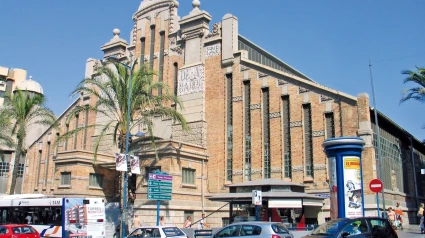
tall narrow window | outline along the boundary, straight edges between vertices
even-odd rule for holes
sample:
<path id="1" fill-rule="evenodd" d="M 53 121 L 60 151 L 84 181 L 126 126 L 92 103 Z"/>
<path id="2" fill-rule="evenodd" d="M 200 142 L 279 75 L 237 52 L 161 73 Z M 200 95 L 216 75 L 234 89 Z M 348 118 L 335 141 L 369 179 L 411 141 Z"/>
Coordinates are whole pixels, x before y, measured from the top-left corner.
<path id="1" fill-rule="evenodd" d="M 65 138 L 64 147 L 64 151 L 67 151 L 68 139 L 68 137 Z M 68 134 L 69 130 L 69 124 L 66 124 L 66 134 Z"/>
<path id="2" fill-rule="evenodd" d="M 313 171 L 313 167 L 312 138 L 312 131 L 311 110 L 311 105 L 309 104 L 304 104 L 303 107 L 304 127 L 304 138 L 305 158 L 305 162 L 306 176 L 308 177 L 312 177 L 314 176 Z"/>
<path id="3" fill-rule="evenodd" d="M 76 132 L 74 136 L 74 151 L 77 147 L 77 138 L 78 132 Z M 79 119 L 78 121 L 79 118 L 78 113 L 75 117 L 75 127 L 76 131 L 78 127 L 78 123 Z"/>
<path id="4" fill-rule="evenodd" d="M 232 74 L 227 74 L 226 77 L 226 86 L 227 92 L 226 92 L 227 120 L 227 149 L 226 170 L 226 180 L 228 181 L 232 181 L 232 167 L 233 145 L 233 138 L 232 111 L 232 96 L 233 98 L 232 89 Z"/>
<path id="5" fill-rule="evenodd" d="M 160 49 L 159 62 L 159 66 L 158 81 L 161 82 L 163 81 L 163 76 L 164 58 L 164 49 L 165 35 L 165 31 L 161 31 L 160 34 Z M 162 87 L 158 88 L 158 95 L 161 96 L 162 94 Z"/>
<path id="6" fill-rule="evenodd" d="M 39 159 L 38 167 L 37 176 L 35 188 L 36 187 L 38 188 L 40 181 L 39 183 L 40 179 L 41 164 L 42 158 L 42 150 L 43 149 L 39 148 L 39 157 L 38 155 Z M 39 147 L 42 147 L 42 143 L 40 141 L 39 143 Z"/>
<path id="7" fill-rule="evenodd" d="M 44 183 L 44 187 L 46 186 L 47 182 L 48 170 L 50 158 L 50 148 L 51 144 L 49 140 L 47 143 L 47 155 L 45 161 L 45 172 Z"/>
<path id="8" fill-rule="evenodd" d="M 291 145 L 290 124 L 290 108 L 289 95 L 286 95 L 282 96 L 282 111 L 283 115 L 282 120 L 283 135 L 284 159 L 284 177 L 287 178 L 292 178 L 292 173 L 291 152 Z"/>
<path id="9" fill-rule="evenodd" d="M 84 132 L 83 145 L 83 149 L 86 150 L 87 138 L 88 122 L 89 111 L 89 107 L 90 106 L 86 105 L 85 117 L 85 121 L 84 126 L 85 124 Z"/>
<path id="10" fill-rule="evenodd" d="M 57 143 L 56 145 L 55 154 L 55 156 L 57 156 L 59 147 Z M 56 138 L 59 138 L 60 134 L 58 131 L 56 134 Z"/>
<path id="11" fill-rule="evenodd" d="M 270 135 L 269 106 L 269 88 L 262 88 L 263 98 L 262 106 L 263 110 L 263 129 L 264 135 L 263 139 L 264 151 L 264 178 L 270 178 L 271 176 L 271 168 L 270 147 Z"/>
<path id="12" fill-rule="evenodd" d="M 335 129 L 334 120 L 334 116 L 332 112 L 328 112 L 330 113 L 325 113 L 326 132 L 326 138 L 330 138 L 335 137 Z"/>
<path id="13" fill-rule="evenodd" d="M 150 51 L 150 69 L 153 69 L 154 59 L 154 54 L 155 38 L 155 25 L 151 25 L 151 34 Z"/>
<path id="14" fill-rule="evenodd" d="M 245 180 L 250 181 L 251 179 L 251 120 L 250 99 L 250 81 L 248 80 L 244 82 L 244 118 L 245 140 L 245 168 L 244 170 Z"/>
<path id="15" fill-rule="evenodd" d="M 174 82 L 173 81 L 174 87 L 174 96 L 177 96 L 178 94 L 178 63 L 176 62 L 173 64 L 174 68 L 174 74 L 173 78 Z M 174 107 L 177 111 L 177 104 L 174 104 Z"/>
<path id="16" fill-rule="evenodd" d="M 145 37 L 141 37 L 140 39 L 141 43 L 140 54 L 140 63 L 141 65 L 144 64 L 145 50 Z"/>

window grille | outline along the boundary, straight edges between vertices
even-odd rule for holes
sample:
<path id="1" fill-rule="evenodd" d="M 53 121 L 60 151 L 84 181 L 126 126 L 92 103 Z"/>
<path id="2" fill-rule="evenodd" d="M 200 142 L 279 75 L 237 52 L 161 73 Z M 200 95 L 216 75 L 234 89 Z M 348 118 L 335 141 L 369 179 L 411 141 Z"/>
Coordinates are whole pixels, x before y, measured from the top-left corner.
<path id="1" fill-rule="evenodd" d="M 187 168 L 183 168 L 182 171 L 182 183 L 185 184 L 195 184 L 195 170 L 193 169 Z"/>
<path id="2" fill-rule="evenodd" d="M 150 51 L 150 69 L 153 69 L 154 59 L 154 54 L 155 38 L 155 25 L 151 25 L 151 34 Z"/>
<path id="3" fill-rule="evenodd" d="M 326 138 L 330 138 L 335 137 L 335 133 L 334 116 L 332 112 L 330 113 L 325 113 L 325 117 L 326 131 Z"/>
<path id="4" fill-rule="evenodd" d="M 312 177 L 314 176 L 313 165 L 312 136 L 312 132 L 311 111 L 311 105 L 309 104 L 304 104 L 303 107 L 304 127 L 304 131 L 305 161 L 306 176 L 308 177 Z"/>
<path id="5" fill-rule="evenodd" d="M 245 180 L 250 181 L 251 179 L 251 124 L 250 95 L 250 81 L 245 81 L 244 84 L 244 117 L 245 139 L 245 170 L 244 172 L 245 176 Z"/>
<path id="6" fill-rule="evenodd" d="M 264 136 L 263 140 L 264 146 L 264 178 L 270 178 L 270 176 L 271 160 L 269 151 L 270 149 L 270 129 L 269 112 L 270 114 L 269 107 L 269 89 L 267 88 L 263 88 L 263 99 L 262 103 L 263 113 L 263 128 Z"/>
<path id="7" fill-rule="evenodd" d="M 287 178 L 292 178 L 292 171 L 291 150 L 291 144 L 290 123 L 290 108 L 289 95 L 284 95 L 286 96 L 282 96 L 282 111 L 283 115 L 282 119 L 283 137 L 284 164 L 284 177 Z"/>
<path id="8" fill-rule="evenodd" d="M 89 186 L 92 187 L 97 187 L 102 188 L 103 186 L 103 176 L 102 174 L 90 173 L 89 182 Z"/>
<path id="9" fill-rule="evenodd" d="M 61 185 L 71 185 L 71 172 L 62 172 L 61 175 Z"/>
<path id="10" fill-rule="evenodd" d="M 228 181 L 232 181 L 232 169 L 233 149 L 233 125 L 232 127 L 233 119 L 233 109 L 232 105 L 233 101 L 232 100 L 233 96 L 232 89 L 232 74 L 227 74 L 226 77 L 226 87 L 227 91 L 226 95 L 227 113 L 227 150 L 226 171 L 226 180 Z"/>
<path id="11" fill-rule="evenodd" d="M 0 176 L 2 177 L 6 177 L 8 176 L 10 163 L 8 162 L 0 162 Z"/>

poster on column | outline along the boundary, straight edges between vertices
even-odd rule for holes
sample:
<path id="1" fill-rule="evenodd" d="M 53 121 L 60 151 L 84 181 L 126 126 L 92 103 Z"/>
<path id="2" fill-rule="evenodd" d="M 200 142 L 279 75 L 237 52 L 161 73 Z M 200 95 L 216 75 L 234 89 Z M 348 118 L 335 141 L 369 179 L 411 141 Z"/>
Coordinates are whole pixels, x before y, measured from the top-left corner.
<path id="1" fill-rule="evenodd" d="M 334 157 L 330 157 L 328 158 L 329 164 L 328 170 L 329 175 L 330 197 L 330 204 L 332 204 L 332 206 L 330 206 L 330 213 L 331 219 L 337 219 L 338 217 L 338 207 L 337 190 L 338 192 L 337 183 L 337 175 L 336 162 L 336 158 Z"/>
<path id="2" fill-rule="evenodd" d="M 362 217 L 363 213 L 362 200 L 362 189 L 361 182 L 362 180 L 360 168 L 360 158 L 356 156 L 343 156 L 344 170 L 344 180 L 345 208 L 346 218 Z"/>

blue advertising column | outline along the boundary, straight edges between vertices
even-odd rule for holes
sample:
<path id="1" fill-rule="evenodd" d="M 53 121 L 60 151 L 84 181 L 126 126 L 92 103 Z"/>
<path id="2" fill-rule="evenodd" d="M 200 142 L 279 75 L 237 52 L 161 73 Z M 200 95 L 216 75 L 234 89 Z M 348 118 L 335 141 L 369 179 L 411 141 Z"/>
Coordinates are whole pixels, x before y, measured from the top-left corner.
<path id="1" fill-rule="evenodd" d="M 332 219 L 341 218 L 351 218 L 364 216 L 364 189 L 363 182 L 362 159 L 362 155 L 363 147 L 365 143 L 363 139 L 359 137 L 340 137 L 336 138 L 330 138 L 324 141 L 323 146 L 329 162 L 330 194 L 331 209 L 330 213 Z"/>

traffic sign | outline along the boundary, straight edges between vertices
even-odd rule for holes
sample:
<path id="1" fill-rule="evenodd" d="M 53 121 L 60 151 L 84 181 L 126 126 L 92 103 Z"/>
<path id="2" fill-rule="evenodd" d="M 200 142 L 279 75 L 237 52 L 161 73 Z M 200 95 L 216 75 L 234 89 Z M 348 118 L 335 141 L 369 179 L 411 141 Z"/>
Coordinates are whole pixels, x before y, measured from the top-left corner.
<path id="1" fill-rule="evenodd" d="M 172 192 L 172 188 L 162 187 L 149 187 L 148 189 L 148 193 L 167 193 L 171 194 Z"/>
<path id="2" fill-rule="evenodd" d="M 172 196 L 170 195 L 154 194 L 148 194 L 148 199 L 155 200 L 171 200 Z"/>
<path id="3" fill-rule="evenodd" d="M 149 180 L 157 180 L 172 181 L 173 177 L 174 176 L 168 175 L 157 174 L 149 173 Z"/>
<path id="4" fill-rule="evenodd" d="M 168 187 L 172 187 L 172 182 L 170 181 L 162 181 L 152 180 L 148 180 L 148 186 L 150 187 L 155 186 Z"/>
<path id="5" fill-rule="evenodd" d="M 381 192 L 383 188 L 383 184 L 381 180 L 377 179 L 374 179 L 370 182 L 369 187 L 372 192 L 378 193 Z"/>

